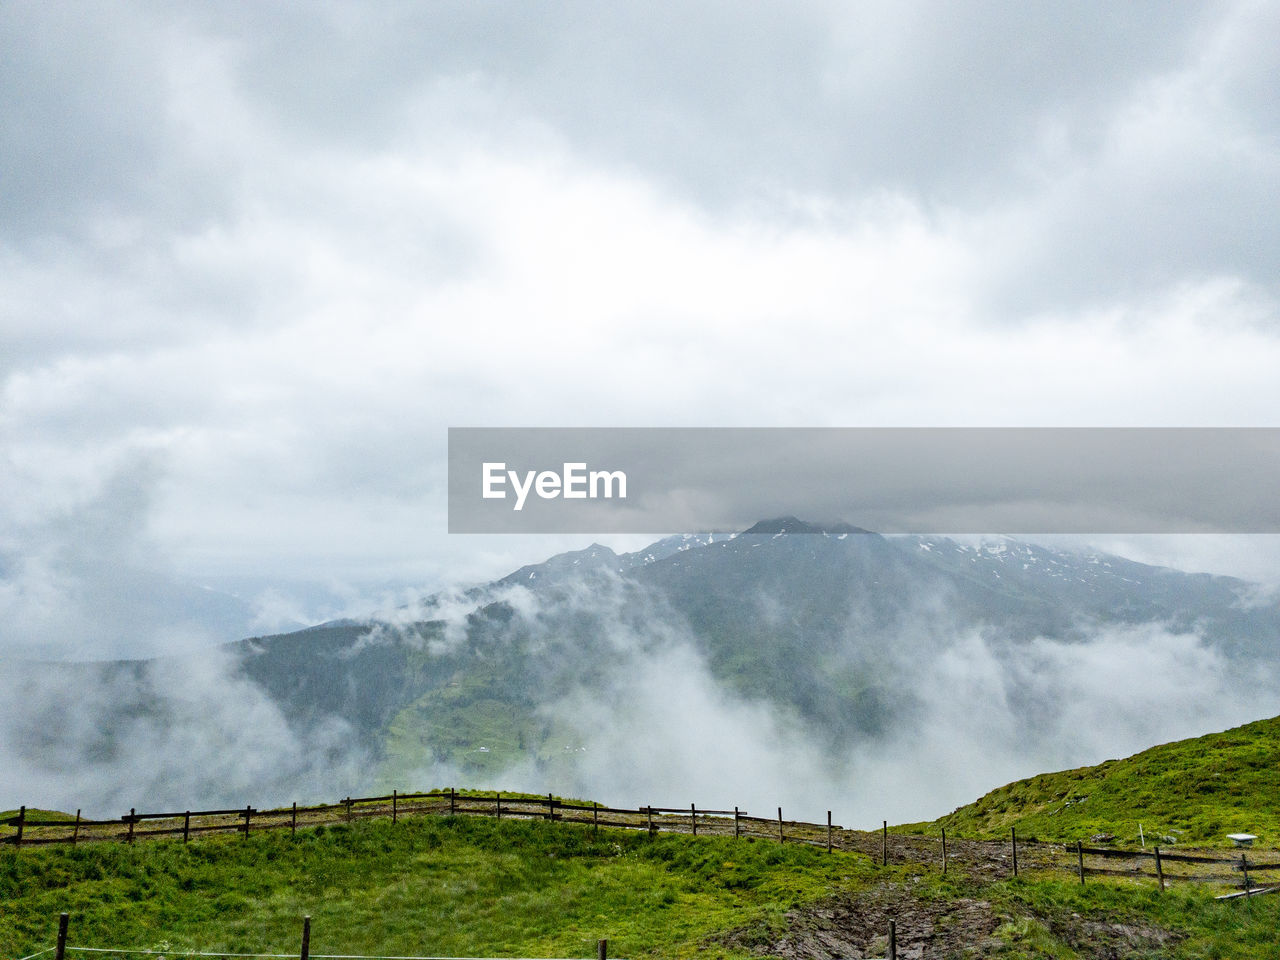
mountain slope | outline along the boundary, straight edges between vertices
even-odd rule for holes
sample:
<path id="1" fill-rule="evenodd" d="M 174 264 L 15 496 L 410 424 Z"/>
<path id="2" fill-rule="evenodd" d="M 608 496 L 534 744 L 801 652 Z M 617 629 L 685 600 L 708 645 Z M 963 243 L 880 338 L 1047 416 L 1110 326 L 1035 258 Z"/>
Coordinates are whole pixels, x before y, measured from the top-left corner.
<path id="1" fill-rule="evenodd" d="M 1139 841 L 1139 824 L 1148 843 L 1190 842 L 1223 845 L 1227 833 L 1255 833 L 1264 846 L 1280 845 L 1280 716 L 1204 736 L 1160 745 L 1131 756 L 1088 767 L 1035 776 L 998 788 L 936 822 L 965 837 L 1006 835 L 1015 826 L 1022 837 L 1062 841 L 1087 840 L 1091 835 L 1107 833 L 1126 843 Z"/>
<path id="2" fill-rule="evenodd" d="M 565 717 L 564 703 L 636 698 L 628 680 L 676 649 L 687 650 L 725 697 L 766 711 L 845 767 L 851 744 L 893 740 L 936 714 L 936 691 L 922 682 L 928 664 L 956 661 L 965 637 L 981 636 L 984 655 L 1025 674 L 1027 654 L 1091 644 L 1106 631 L 1141 623 L 1202 636 L 1214 658 L 1231 670 L 1251 657 L 1270 663 L 1280 631 L 1280 606 L 1248 605 L 1243 582 L 1150 567 L 1108 555 L 1071 553 L 1008 540 L 974 546 L 937 538 L 884 537 L 845 524 L 822 526 L 786 517 L 760 523 L 736 536 L 676 536 L 625 556 L 599 545 L 556 556 L 469 592 L 461 608 L 430 600 L 423 619 L 407 623 L 344 624 L 238 644 L 245 674 L 266 689 L 291 719 L 312 723 L 326 710 L 344 717 L 391 777 L 442 762 L 474 775 L 492 775 L 520 762 L 544 774 L 570 767 L 595 733 L 589 721 Z M 1031 729 L 1044 722 L 1044 703 L 1014 687 L 1001 700 L 1019 724 Z M 674 704 L 696 723 L 697 704 Z"/>
<path id="3" fill-rule="evenodd" d="M 805 808 L 814 818 L 843 805 L 846 823 L 924 819 L 1029 771 L 1065 767 L 1280 711 L 1280 604 L 1258 602 L 1247 584 L 1007 540 L 975 544 L 925 537 L 884 537 L 847 525 L 818 525 L 783 516 L 734 535 L 675 535 L 628 555 L 597 545 L 529 565 L 493 583 L 435 597 L 368 623 L 348 621 L 230 644 L 218 655 L 130 663 L 8 665 L 0 689 L 13 703 L 44 704 L 15 719 L 7 756 L 22 762 L 11 803 L 67 808 L 189 802 L 192 793 L 240 804 L 250 782 L 257 801 L 295 799 L 300 782 L 402 788 L 411 782 L 478 782 L 642 802 L 667 793 L 757 806 Z M 38 796 L 26 784 L 51 784 Z"/>

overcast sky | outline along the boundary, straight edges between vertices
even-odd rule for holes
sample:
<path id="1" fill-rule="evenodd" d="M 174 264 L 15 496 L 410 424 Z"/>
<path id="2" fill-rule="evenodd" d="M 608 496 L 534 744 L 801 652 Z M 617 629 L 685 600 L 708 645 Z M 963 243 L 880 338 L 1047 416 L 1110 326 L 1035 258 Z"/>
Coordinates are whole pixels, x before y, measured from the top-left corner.
<path id="1" fill-rule="evenodd" d="M 446 428 L 456 426 L 1280 426 L 1280 102 L 1280 5 L 1274 2 L 1154 3 L 318 3 L 3 2 L 0 15 L 0 615 L 9 626 L 0 651 L 111 652 L 152 576 L 239 584 L 267 627 L 358 607 L 381 589 L 490 577 L 584 539 L 451 537 L 446 534 Z M 1266 579 L 1280 554 L 1272 541 L 1146 544 L 1147 557 L 1186 558 Z M 147 649 L 203 636 L 197 617 L 178 629 L 156 610 Z M 326 585 L 322 604 L 299 581 Z"/>

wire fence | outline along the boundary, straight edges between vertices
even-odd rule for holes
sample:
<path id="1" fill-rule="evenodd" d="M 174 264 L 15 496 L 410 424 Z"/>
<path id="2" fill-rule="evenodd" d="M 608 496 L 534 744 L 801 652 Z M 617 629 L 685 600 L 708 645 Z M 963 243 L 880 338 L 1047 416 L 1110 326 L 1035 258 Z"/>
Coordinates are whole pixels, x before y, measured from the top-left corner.
<path id="1" fill-rule="evenodd" d="M 224 960 L 591 960 L 591 958 L 493 958 L 393 955 L 320 954 L 310 952 L 311 920 L 309 916 L 302 918 L 299 948 L 295 953 L 252 953 L 219 951 L 211 952 L 177 949 L 111 948 L 73 945 L 68 942 L 70 929 L 70 915 L 66 912 L 59 914 L 56 944 L 19 960 L 32 960 L 53 953 L 53 960 L 66 960 L 69 953 L 106 954 L 120 956 L 158 956 L 170 958 L 220 958 Z M 608 960 L 608 939 L 601 939 L 596 942 L 595 960 Z"/>

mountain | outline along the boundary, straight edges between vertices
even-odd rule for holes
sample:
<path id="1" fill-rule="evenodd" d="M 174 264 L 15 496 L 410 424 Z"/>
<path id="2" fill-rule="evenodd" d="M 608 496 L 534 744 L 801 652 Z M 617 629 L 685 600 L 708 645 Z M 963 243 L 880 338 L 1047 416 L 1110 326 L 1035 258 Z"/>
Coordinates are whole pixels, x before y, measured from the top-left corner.
<path id="1" fill-rule="evenodd" d="M 0 721 L 0 752 L 12 770 L 0 787 L 0 804 L 107 812 L 224 801 L 230 806 L 436 785 L 476 785 L 607 798 L 616 804 L 696 802 L 770 810 L 781 804 L 817 820 L 834 807 L 845 823 L 927 820 L 990 788 L 1040 770 L 1072 767 L 1280 712 L 1280 606 L 1243 581 L 1151 567 L 1106 554 L 1075 552 L 1005 538 L 969 543 L 937 537 L 886 537 L 852 526 L 780 517 L 731 535 L 678 535 L 623 555 L 597 544 L 525 566 L 491 583 L 432 596 L 372 621 L 341 621 L 168 658 L 94 664 L 6 664 L 0 675 L 0 700 L 15 706 Z"/>
<path id="2" fill-rule="evenodd" d="M 561 705 L 632 697 L 629 679 L 677 648 L 688 652 L 726 698 L 764 710 L 831 757 L 846 755 L 850 744 L 893 740 L 934 716 L 936 691 L 921 688 L 928 665 L 956 660 L 961 638 L 980 636 L 984 654 L 1009 668 L 1034 652 L 1096 649 L 1100 635 L 1149 625 L 1170 636 L 1191 635 L 1222 670 L 1275 661 L 1280 607 L 1249 602 L 1249 585 L 1233 579 L 1158 568 L 1099 553 L 1075 553 L 1005 538 L 973 545 L 935 537 L 885 537 L 845 524 L 822 525 L 785 517 L 761 522 L 738 535 L 677 535 L 622 556 L 599 544 L 553 557 L 458 597 L 430 597 L 418 612 L 378 622 L 331 624 L 296 633 L 245 640 L 235 646 L 244 676 L 261 685 L 294 723 L 314 723 L 328 713 L 344 718 L 390 780 L 443 763 L 469 777 L 493 776 L 519 763 L 548 775 L 563 775 L 594 736 L 592 724 Z M 1012 688 L 1001 706 L 1029 731 L 1045 725 L 1044 703 Z"/>

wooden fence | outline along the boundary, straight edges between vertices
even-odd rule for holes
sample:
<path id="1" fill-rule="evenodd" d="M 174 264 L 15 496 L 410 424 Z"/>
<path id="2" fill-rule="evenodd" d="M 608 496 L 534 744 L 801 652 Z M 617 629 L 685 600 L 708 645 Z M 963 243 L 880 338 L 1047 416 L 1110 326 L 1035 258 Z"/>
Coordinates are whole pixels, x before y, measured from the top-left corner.
<path id="1" fill-rule="evenodd" d="M 752 816 L 740 808 L 726 810 L 689 807 L 655 807 L 620 808 L 564 801 L 549 794 L 544 798 L 497 793 L 489 795 L 462 793 L 452 790 L 421 793 L 394 793 L 382 796 L 346 798 L 337 803 L 264 809 L 251 807 L 152 813 L 141 813 L 134 809 L 117 819 L 99 820 L 84 818 L 78 810 L 74 819 L 52 821 L 28 817 L 25 806 L 0 824 L 13 827 L 14 833 L 0 838 L 0 843 L 17 847 L 113 840 L 128 842 L 149 838 L 181 835 L 184 842 L 204 833 L 234 832 L 246 835 L 254 831 L 307 827 L 373 817 L 390 817 L 393 822 L 406 815 L 486 815 L 498 818 L 537 819 L 594 826 L 709 835 L 764 838 L 831 846 L 838 827 L 829 820 L 825 826 L 783 819 L 781 807 L 775 819 Z"/>
<path id="2" fill-rule="evenodd" d="M 760 839 L 811 845 L 831 851 L 860 851 L 880 863 L 935 863 L 944 874 L 954 859 L 994 874 L 1018 876 L 1020 852 L 1024 869 L 1071 871 L 1085 884 L 1087 876 L 1150 878 L 1163 890 L 1169 882 L 1197 882 L 1241 886 L 1241 896 L 1280 890 L 1280 886 L 1258 885 L 1259 876 L 1280 871 L 1280 853 L 1270 853 L 1270 861 L 1250 861 L 1245 850 L 1235 857 L 1153 849 L 1132 850 L 1020 840 L 1012 829 L 1006 844 L 949 838 L 943 829 L 940 837 L 889 833 L 887 820 L 879 831 L 848 830 L 832 822 L 830 810 L 825 824 L 785 819 L 779 807 L 775 817 L 752 816 L 740 808 L 655 807 L 619 808 L 560 800 L 552 796 L 459 793 L 454 790 L 347 798 L 336 803 L 263 809 L 246 806 L 242 808 L 152 813 L 131 812 L 113 820 L 85 819 L 78 810 L 75 819 L 52 821 L 28 817 L 25 806 L 0 824 L 14 828 L 0 843 L 16 847 L 110 841 L 132 842 L 152 838 L 181 836 L 184 843 L 205 834 L 234 832 L 245 836 L 261 830 L 297 829 L 374 817 L 390 818 L 393 823 L 403 816 L 462 815 L 541 820 L 600 827 Z"/>
<path id="3" fill-rule="evenodd" d="M 1271 852 L 1271 861 L 1249 861 L 1247 850 L 1242 850 L 1238 858 L 1171 852 L 1156 846 L 1149 850 L 1121 850 L 1109 848 L 1087 847 L 1078 842 L 1074 848 L 1080 882 L 1084 884 L 1087 875 L 1154 878 L 1162 891 L 1172 881 L 1239 884 L 1243 890 L 1226 897 L 1248 896 L 1280 890 L 1277 886 L 1258 885 L 1254 882 L 1259 874 L 1280 871 L 1280 855 Z M 1089 867 L 1085 865 L 1085 856 L 1104 859 L 1129 861 L 1127 868 Z"/>

